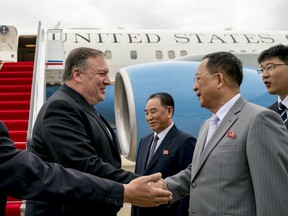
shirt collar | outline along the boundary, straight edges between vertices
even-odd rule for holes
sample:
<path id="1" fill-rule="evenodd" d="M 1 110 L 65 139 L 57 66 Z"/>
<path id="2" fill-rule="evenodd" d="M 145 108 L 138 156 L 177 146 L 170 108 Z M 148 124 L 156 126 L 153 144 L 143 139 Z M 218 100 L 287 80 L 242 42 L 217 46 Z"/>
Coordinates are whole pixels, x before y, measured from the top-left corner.
<path id="1" fill-rule="evenodd" d="M 241 96 L 239 92 L 237 95 L 236 95 L 222 106 L 216 113 L 216 114 L 220 120 L 221 121 L 222 121 L 228 112 L 231 108 L 236 102 L 240 97 Z"/>
<path id="2" fill-rule="evenodd" d="M 165 137 L 171 128 L 173 127 L 174 123 L 175 122 L 171 122 L 173 123 L 164 130 L 158 134 L 155 132 L 154 133 L 154 138 L 155 136 L 156 135 L 157 135 L 159 139 L 159 141 L 162 141 Z"/>
<path id="3" fill-rule="evenodd" d="M 286 96 L 282 101 L 281 99 L 278 95 L 278 104 L 281 102 L 283 104 L 288 108 L 288 96 Z"/>

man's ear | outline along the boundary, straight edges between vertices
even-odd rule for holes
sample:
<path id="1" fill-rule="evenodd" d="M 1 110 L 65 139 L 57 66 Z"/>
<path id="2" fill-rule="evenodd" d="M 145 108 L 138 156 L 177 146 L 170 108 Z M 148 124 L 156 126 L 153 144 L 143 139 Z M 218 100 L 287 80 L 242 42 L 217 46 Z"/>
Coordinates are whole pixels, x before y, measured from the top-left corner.
<path id="1" fill-rule="evenodd" d="M 173 107 L 172 106 L 168 106 L 167 109 L 169 113 L 169 115 L 172 119 L 173 113 Z"/>
<path id="2" fill-rule="evenodd" d="M 225 82 L 226 81 L 225 78 L 222 73 L 218 73 L 217 72 L 216 77 L 218 81 L 218 85 L 221 85 L 222 86 Z"/>
<path id="3" fill-rule="evenodd" d="M 79 69 L 75 69 L 72 71 L 72 75 L 75 81 L 80 82 L 81 82 L 81 73 L 82 73 Z"/>

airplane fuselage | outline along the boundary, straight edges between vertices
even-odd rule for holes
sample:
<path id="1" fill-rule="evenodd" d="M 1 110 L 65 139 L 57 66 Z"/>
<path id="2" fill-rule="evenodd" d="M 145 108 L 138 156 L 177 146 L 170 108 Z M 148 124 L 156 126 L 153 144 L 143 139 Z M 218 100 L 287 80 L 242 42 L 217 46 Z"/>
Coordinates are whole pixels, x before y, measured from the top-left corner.
<path id="1" fill-rule="evenodd" d="M 220 32 L 201 32 L 166 30 L 79 30 L 71 30 L 63 31 L 63 37 L 64 47 L 66 54 L 72 49 L 81 46 L 86 46 L 95 48 L 101 50 L 107 54 L 106 60 L 110 68 L 112 78 L 114 78 L 116 72 L 121 68 L 125 66 L 143 63 L 154 62 L 190 56 L 193 57 L 201 56 L 210 52 L 220 51 L 227 51 L 239 54 L 258 54 L 265 49 L 273 45 L 281 43 L 288 43 L 288 32 L 239 32 L 226 31 Z M 247 66 L 257 66 L 257 60 L 254 65 Z"/>
<path id="2" fill-rule="evenodd" d="M 253 59 L 249 56 L 249 61 L 243 60 L 244 65 L 250 67 L 257 67 L 256 55 L 265 49 L 277 44 L 288 44 L 288 31 L 239 32 L 233 31 L 209 31 L 204 32 L 188 30 L 141 30 L 111 29 L 76 29 L 49 29 L 43 31 L 48 41 L 63 41 L 63 46 L 64 50 L 60 52 L 62 56 L 61 59 L 47 59 L 52 61 L 59 60 L 64 62 L 67 55 L 71 49 L 82 46 L 89 47 L 102 50 L 106 55 L 106 60 L 110 70 L 110 77 L 113 82 L 116 72 L 121 68 L 130 65 L 155 62 L 177 59 L 182 58 L 192 60 L 200 60 L 202 56 L 208 53 L 218 51 L 227 51 L 235 53 L 237 55 L 253 55 Z M 37 30 L 18 30 L 18 37 L 20 42 L 20 38 L 36 37 Z M 21 52 L 14 50 L 15 54 L 11 57 L 10 61 L 19 61 Z M 1 46 L 4 47 L 6 39 L 4 41 L 5 34 L 0 34 Z M 19 43 L 19 50 L 21 43 L 16 40 L 10 40 L 13 48 Z M 58 52 L 53 48 L 52 53 Z M 9 49 L 8 45 L 5 49 Z M 9 39 L 7 43 L 9 46 Z"/>

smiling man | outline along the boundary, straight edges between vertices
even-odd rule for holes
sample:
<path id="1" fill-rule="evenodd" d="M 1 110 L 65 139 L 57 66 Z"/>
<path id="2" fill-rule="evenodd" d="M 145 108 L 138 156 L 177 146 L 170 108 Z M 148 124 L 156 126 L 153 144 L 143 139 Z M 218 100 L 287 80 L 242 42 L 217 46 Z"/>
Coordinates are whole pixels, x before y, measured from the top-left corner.
<path id="1" fill-rule="evenodd" d="M 153 94 L 148 98 L 145 109 L 146 120 L 148 124 L 153 132 L 144 137 L 140 141 L 136 158 L 135 173 L 142 175 L 148 175 L 157 172 L 161 172 L 163 178 L 173 175 L 183 170 L 191 163 L 196 142 L 196 140 L 193 136 L 188 134 L 177 128 L 173 121 L 173 117 L 175 106 L 173 97 L 169 94 L 165 92 L 159 92 Z M 163 215 L 168 216 L 188 216 L 189 196 L 177 202 L 171 208 L 159 207 L 155 207 L 147 208 L 132 206 L 132 212 L 131 216 Z"/>
<path id="2" fill-rule="evenodd" d="M 65 84 L 50 97 L 44 104 L 40 110 L 34 125 L 31 143 L 28 144 L 28 149 L 39 156 L 43 160 L 47 162 L 55 162 L 61 164 L 65 167 L 73 168 L 96 176 L 116 181 L 125 184 L 139 176 L 139 175 L 121 169 L 121 159 L 115 134 L 113 130 L 103 117 L 94 109 L 94 105 L 102 102 L 105 98 L 106 86 L 110 84 L 109 73 L 109 69 L 106 63 L 104 54 L 99 50 L 84 47 L 80 47 L 71 51 L 66 59 L 63 80 Z M 63 216 L 95 215 L 95 211 L 105 212 L 106 216 L 115 216 L 120 208 L 114 207 L 107 208 L 103 206 L 96 209 L 90 208 L 83 209 L 78 206 L 67 206 L 35 201 L 27 203 L 26 216 L 52 216 L 56 215 Z"/>
<path id="3" fill-rule="evenodd" d="M 173 194 L 172 204 L 186 195 L 190 195 L 189 215 L 220 215 L 287 216 L 288 209 L 287 205 L 288 199 L 288 135 L 287 130 L 280 117 L 273 111 L 247 101 L 240 93 L 240 88 L 243 78 L 242 62 L 230 52 L 217 52 L 205 55 L 196 72 L 193 89 L 198 97 L 201 107 L 211 110 L 212 118 L 203 122 L 200 129 L 191 165 L 181 172 L 173 176 L 165 178 L 166 186 Z M 209 140 L 210 128 L 216 124 L 216 129 Z M 217 115 L 218 121 L 213 121 Z"/>

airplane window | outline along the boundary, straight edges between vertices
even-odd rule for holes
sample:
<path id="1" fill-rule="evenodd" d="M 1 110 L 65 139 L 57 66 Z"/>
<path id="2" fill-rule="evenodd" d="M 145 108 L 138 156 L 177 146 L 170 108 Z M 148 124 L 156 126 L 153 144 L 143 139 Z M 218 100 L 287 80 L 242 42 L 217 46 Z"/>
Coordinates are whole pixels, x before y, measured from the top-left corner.
<path id="1" fill-rule="evenodd" d="M 180 52 L 180 56 L 186 56 L 187 55 L 187 51 L 185 50 L 181 50 Z"/>
<path id="2" fill-rule="evenodd" d="M 130 50 L 130 55 L 131 59 L 137 59 L 137 51 L 133 50 L 131 52 Z"/>
<path id="3" fill-rule="evenodd" d="M 155 56 L 156 54 L 156 59 L 163 59 L 163 54 L 161 50 L 156 50 Z"/>
<path id="4" fill-rule="evenodd" d="M 174 59 L 175 57 L 175 52 L 173 50 L 169 50 L 168 53 L 168 58 L 170 59 Z"/>
<path id="5" fill-rule="evenodd" d="M 105 59 L 112 59 L 112 52 L 108 50 L 106 50 L 104 54 L 105 54 Z"/>

